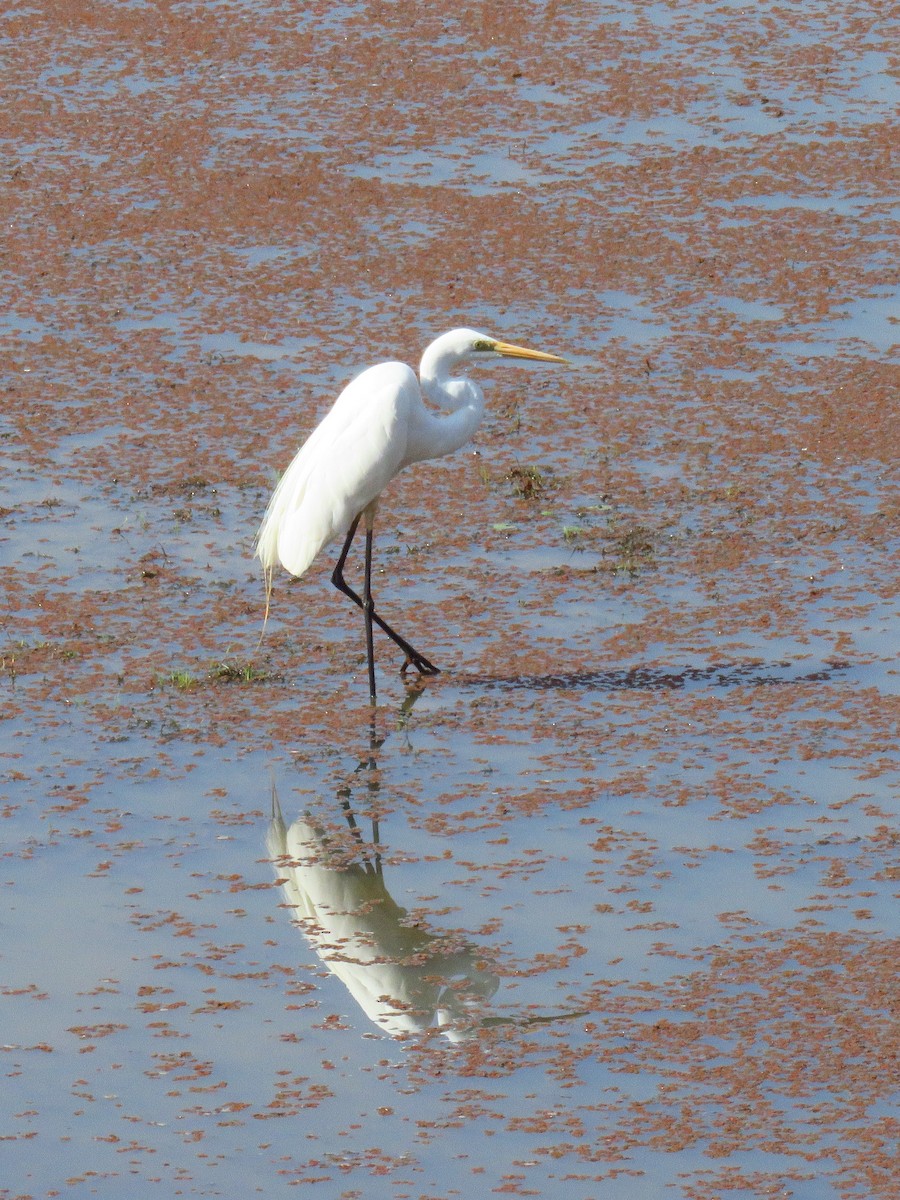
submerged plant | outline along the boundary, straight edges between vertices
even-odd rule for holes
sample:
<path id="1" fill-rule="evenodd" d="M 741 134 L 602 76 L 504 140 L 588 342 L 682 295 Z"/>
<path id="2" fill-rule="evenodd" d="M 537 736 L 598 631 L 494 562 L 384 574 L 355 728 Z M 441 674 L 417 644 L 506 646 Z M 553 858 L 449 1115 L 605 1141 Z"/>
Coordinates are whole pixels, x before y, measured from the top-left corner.
<path id="1" fill-rule="evenodd" d="M 188 690 L 196 686 L 198 681 L 187 670 L 177 670 L 170 673 L 168 681 L 177 688 L 181 690 Z"/>
<path id="2" fill-rule="evenodd" d="M 268 673 L 258 669 L 250 662 L 222 661 L 215 664 L 208 670 L 207 677 L 211 680 L 218 680 L 230 682 L 259 682 L 269 678 Z"/>
<path id="3" fill-rule="evenodd" d="M 512 485 L 515 495 L 527 500 L 535 499 L 541 495 L 548 485 L 544 475 L 536 466 L 520 466 L 516 465 L 507 473 L 506 478 Z"/>
<path id="4" fill-rule="evenodd" d="M 654 549 L 649 531 L 643 526 L 638 525 L 632 528 L 617 538 L 614 543 L 614 549 L 617 556 L 615 571 L 634 576 L 645 566 L 649 564 Z"/>

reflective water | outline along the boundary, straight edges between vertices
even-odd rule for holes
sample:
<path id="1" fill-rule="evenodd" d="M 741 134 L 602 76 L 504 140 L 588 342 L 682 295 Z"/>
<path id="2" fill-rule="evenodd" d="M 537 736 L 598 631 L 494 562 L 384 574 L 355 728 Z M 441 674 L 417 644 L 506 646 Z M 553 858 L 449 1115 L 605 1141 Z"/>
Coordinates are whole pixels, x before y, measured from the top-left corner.
<path id="1" fill-rule="evenodd" d="M 896 95 L 885 27 L 861 4 L 528 4 L 444 12 L 411 6 L 135 3 L 68 6 L 64 23 L 31 5 L 5 8 L 0 33 L 8 89 L 0 362 L 0 688 L 2 1186 L 11 1194 L 265 1196 L 290 1187 L 336 1196 L 542 1195 L 576 1200 L 780 1195 L 809 1200 L 892 1197 L 897 843 L 896 189 L 890 168 Z M 277 473 L 350 375 L 385 356 L 414 361 L 434 333 L 462 322 L 568 355 L 570 371 L 485 370 L 489 412 L 471 450 L 401 477 L 384 496 L 377 538 L 379 604 L 443 669 L 424 685 L 401 680 L 391 647 L 377 643 L 380 706 L 368 707 L 360 623 L 330 588 L 325 558 L 301 581 L 278 580 L 266 638 L 251 540 Z"/>

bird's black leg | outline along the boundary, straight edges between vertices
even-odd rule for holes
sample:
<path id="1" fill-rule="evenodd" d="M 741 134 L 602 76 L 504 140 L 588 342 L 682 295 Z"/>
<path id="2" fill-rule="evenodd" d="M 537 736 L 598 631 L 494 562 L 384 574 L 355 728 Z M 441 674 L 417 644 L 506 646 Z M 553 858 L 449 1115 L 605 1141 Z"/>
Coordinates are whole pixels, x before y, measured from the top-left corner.
<path id="1" fill-rule="evenodd" d="M 361 604 L 359 599 L 346 583 L 343 577 L 343 569 L 362 514 L 358 514 L 350 526 L 332 576 L 332 583 L 340 590 L 351 597 L 356 603 Z"/>
<path id="2" fill-rule="evenodd" d="M 343 569 L 360 520 L 361 513 L 353 522 L 349 528 L 345 542 L 331 578 L 334 586 L 356 604 L 366 614 L 367 624 L 367 652 L 369 648 L 370 620 L 391 638 L 403 651 L 406 657 L 400 673 L 404 673 L 411 665 L 422 675 L 438 674 L 440 670 L 422 655 L 408 642 L 395 632 L 388 623 L 381 618 L 374 608 L 374 601 L 371 596 L 370 578 L 371 566 L 371 531 L 367 531 L 367 551 L 366 596 L 370 607 L 347 583 L 343 574 Z M 369 653 L 370 695 L 375 696 L 374 673 L 374 653 Z"/>
<path id="3" fill-rule="evenodd" d="M 374 703 L 376 699 L 376 688 L 374 662 L 373 624 L 374 603 L 371 593 L 372 541 L 372 527 L 367 527 L 366 534 L 363 603 L 366 639 L 368 670 L 370 690 L 370 699 Z"/>

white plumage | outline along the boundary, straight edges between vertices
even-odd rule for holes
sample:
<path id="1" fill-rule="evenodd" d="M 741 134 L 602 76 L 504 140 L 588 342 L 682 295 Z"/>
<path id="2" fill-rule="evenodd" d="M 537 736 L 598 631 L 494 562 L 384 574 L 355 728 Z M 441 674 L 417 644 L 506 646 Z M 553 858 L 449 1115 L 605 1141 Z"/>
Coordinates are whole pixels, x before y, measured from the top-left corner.
<path id="1" fill-rule="evenodd" d="M 370 693 L 375 698 L 374 657 L 372 646 L 372 622 L 380 626 L 407 654 L 402 670 L 412 665 L 421 673 L 436 673 L 437 669 L 392 630 L 375 611 L 371 595 L 371 540 L 376 501 L 391 479 L 408 464 L 451 453 L 470 440 L 484 413 L 484 395 L 476 383 L 464 377 L 453 378 L 450 373 L 465 361 L 490 354 L 550 362 L 565 362 L 557 356 L 505 343 L 470 329 L 456 329 L 439 337 L 422 355 L 419 380 L 409 366 L 399 362 L 383 363 L 365 370 L 342 391 L 335 403 L 294 457 L 273 493 L 257 536 L 256 553 L 263 565 L 267 583 L 267 611 L 273 573 L 279 563 L 295 577 L 304 574 L 322 548 L 340 533 L 348 535 L 332 579 L 334 584 L 365 611 Z M 343 580 L 343 565 L 361 515 L 366 514 L 366 573 L 362 599 Z M 422 396 L 445 411 L 441 414 L 426 406 Z"/>
<path id="2" fill-rule="evenodd" d="M 337 535 L 346 533 L 353 520 L 373 502 L 406 463 L 407 436 L 412 398 L 419 392 L 414 372 L 402 363 L 382 363 L 365 371 L 350 383 L 295 456 L 276 488 L 258 534 L 257 554 L 266 569 L 273 570 L 279 563 L 294 576 L 303 575 L 321 549 Z"/>

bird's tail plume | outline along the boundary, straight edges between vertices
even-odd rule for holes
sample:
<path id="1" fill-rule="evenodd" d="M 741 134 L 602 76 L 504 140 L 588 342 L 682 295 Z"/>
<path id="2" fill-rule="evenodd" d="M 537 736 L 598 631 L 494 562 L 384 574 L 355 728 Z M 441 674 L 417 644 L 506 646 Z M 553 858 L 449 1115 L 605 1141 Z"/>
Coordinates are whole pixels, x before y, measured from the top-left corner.
<path id="1" fill-rule="evenodd" d="M 269 616 L 273 586 L 274 568 L 270 566 L 264 566 L 265 605 L 263 622 L 256 648 L 257 653 L 259 651 L 266 629 Z"/>

